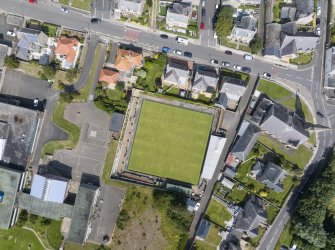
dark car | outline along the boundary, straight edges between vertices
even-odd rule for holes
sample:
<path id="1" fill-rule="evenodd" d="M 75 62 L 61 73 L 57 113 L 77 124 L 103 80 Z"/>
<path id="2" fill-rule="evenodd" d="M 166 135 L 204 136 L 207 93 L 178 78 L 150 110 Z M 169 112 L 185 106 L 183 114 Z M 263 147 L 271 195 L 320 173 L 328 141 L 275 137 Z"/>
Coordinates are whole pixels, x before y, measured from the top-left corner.
<path id="1" fill-rule="evenodd" d="M 159 36 L 163 39 L 168 39 L 168 35 L 164 34 L 162 34 Z"/>
<path id="2" fill-rule="evenodd" d="M 232 51 L 226 50 L 225 53 L 227 55 L 232 55 L 233 54 Z"/>
<path id="3" fill-rule="evenodd" d="M 91 23 L 94 24 L 101 23 L 101 19 L 97 18 L 91 18 Z"/>
<path id="4" fill-rule="evenodd" d="M 187 57 L 192 57 L 192 53 L 190 52 L 184 52 L 184 56 Z"/>
<path id="5" fill-rule="evenodd" d="M 246 73 L 250 73 L 251 71 L 252 70 L 248 67 L 242 67 L 242 72 Z"/>
<path id="6" fill-rule="evenodd" d="M 163 47 L 162 50 L 163 53 L 168 53 L 172 50 L 168 47 Z"/>
<path id="7" fill-rule="evenodd" d="M 319 111 L 316 112 L 316 113 L 320 118 L 324 118 L 324 115 Z"/>
<path id="8" fill-rule="evenodd" d="M 206 16 L 206 10 L 204 9 L 202 9 L 201 13 L 203 18 L 204 17 Z"/>

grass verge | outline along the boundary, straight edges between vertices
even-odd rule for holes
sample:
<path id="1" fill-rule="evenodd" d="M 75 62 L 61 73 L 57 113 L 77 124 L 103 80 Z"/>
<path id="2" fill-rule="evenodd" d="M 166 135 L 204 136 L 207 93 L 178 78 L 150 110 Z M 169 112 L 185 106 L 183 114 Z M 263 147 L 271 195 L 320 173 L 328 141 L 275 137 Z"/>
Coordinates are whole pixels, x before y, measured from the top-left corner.
<path id="1" fill-rule="evenodd" d="M 71 7 L 73 7 L 88 11 L 90 11 L 90 0 L 72 0 L 72 4 Z"/>

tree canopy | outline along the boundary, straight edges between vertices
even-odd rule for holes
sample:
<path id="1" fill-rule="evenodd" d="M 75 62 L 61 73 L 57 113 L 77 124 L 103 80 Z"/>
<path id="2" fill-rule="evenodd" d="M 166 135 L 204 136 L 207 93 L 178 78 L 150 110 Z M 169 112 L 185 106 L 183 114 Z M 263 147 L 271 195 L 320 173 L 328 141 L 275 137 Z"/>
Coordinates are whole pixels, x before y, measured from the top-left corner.
<path id="1" fill-rule="evenodd" d="M 220 10 L 219 11 L 216 23 L 215 24 L 215 31 L 219 38 L 221 39 L 225 39 L 230 34 L 233 27 L 233 16 L 234 10 L 233 12 L 233 8 L 234 7 L 226 5 L 228 6 L 222 6 Z"/>

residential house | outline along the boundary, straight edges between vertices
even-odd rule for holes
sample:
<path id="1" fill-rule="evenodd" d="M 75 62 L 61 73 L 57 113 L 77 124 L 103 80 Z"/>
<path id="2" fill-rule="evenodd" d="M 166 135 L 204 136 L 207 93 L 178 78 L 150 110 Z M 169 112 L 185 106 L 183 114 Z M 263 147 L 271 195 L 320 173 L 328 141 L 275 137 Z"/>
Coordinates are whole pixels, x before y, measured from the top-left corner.
<path id="1" fill-rule="evenodd" d="M 331 48 L 326 49 L 325 62 L 325 68 L 324 75 L 325 73 L 324 84 L 324 88 L 327 95 L 329 98 L 335 97 L 335 47 L 331 47 Z"/>
<path id="2" fill-rule="evenodd" d="M 186 31 L 190 17 L 192 12 L 192 8 L 190 3 L 178 2 L 173 2 L 175 3 L 170 4 L 167 10 L 166 21 L 166 28 L 170 30 L 178 31 L 179 32 L 186 33 Z"/>
<path id="3" fill-rule="evenodd" d="M 196 234 L 196 237 L 202 240 L 205 240 L 207 236 L 209 231 L 212 224 L 212 223 L 207 220 L 203 218 L 203 220 L 202 218 Z"/>
<path id="4" fill-rule="evenodd" d="M 30 193 L 31 196 L 35 197 L 44 201 L 47 201 L 59 203 L 63 203 L 68 193 L 69 184 L 69 180 L 65 178 L 48 174 L 43 176 L 38 174 L 34 174 L 33 176 L 32 185 Z"/>
<path id="5" fill-rule="evenodd" d="M 252 194 L 238 214 L 236 220 L 235 228 L 235 232 L 241 236 L 246 236 L 252 238 L 257 237 L 259 232 L 259 226 L 267 224 L 267 214 L 263 200 Z"/>
<path id="6" fill-rule="evenodd" d="M 224 108 L 234 110 L 237 108 L 238 103 L 240 99 L 243 95 L 246 89 L 246 82 L 243 80 L 237 79 L 232 77 L 228 77 L 226 75 L 223 79 L 223 83 L 219 96 L 217 103 L 215 105 L 221 108 Z"/>
<path id="7" fill-rule="evenodd" d="M 215 68 L 209 68 L 205 69 L 200 67 L 198 67 L 196 71 L 192 86 L 192 96 L 196 99 L 199 94 L 202 94 L 210 98 L 214 94 L 217 89 L 218 79 L 219 79 Z"/>
<path id="8" fill-rule="evenodd" d="M 104 68 L 100 70 L 99 82 L 100 82 L 104 83 L 107 87 L 109 89 L 115 89 L 116 86 L 118 81 L 119 76 L 119 72 L 116 70 Z"/>
<path id="9" fill-rule="evenodd" d="M 314 0 L 295 0 L 296 10 L 296 17 L 299 19 L 310 15 L 314 13 Z"/>
<path id="10" fill-rule="evenodd" d="M 234 42 L 239 42 L 247 44 L 251 43 L 250 42 L 255 36 L 257 32 L 256 29 L 257 19 L 250 15 L 248 16 L 242 16 L 236 23 L 236 24 L 232 30 L 231 35 L 227 37 Z"/>
<path id="11" fill-rule="evenodd" d="M 65 36 L 61 36 L 57 39 L 55 53 L 56 57 L 61 63 L 61 67 L 65 69 L 68 69 L 73 68 L 76 66 L 76 62 L 79 56 L 80 51 L 80 47 L 81 45 L 77 39 L 77 38 L 73 37 L 69 38 Z"/>
<path id="12" fill-rule="evenodd" d="M 169 57 L 168 60 L 167 66 L 166 66 L 162 81 L 163 85 L 172 86 L 183 90 L 187 90 L 189 86 L 190 82 L 190 73 L 189 64 L 187 61 L 175 58 L 174 58 Z"/>
<path id="13" fill-rule="evenodd" d="M 296 7 L 290 6 L 285 6 L 281 8 L 281 13 L 280 11 L 281 19 L 282 23 L 290 22 L 295 20 L 296 14 Z"/>
<path id="14" fill-rule="evenodd" d="M 142 15 L 145 2 L 145 0 L 117 0 L 117 8 L 114 10 L 125 16 L 131 15 L 135 15 L 138 16 Z"/>
<path id="15" fill-rule="evenodd" d="M 258 127 L 246 121 L 243 121 L 238 132 L 237 137 L 230 153 L 231 154 L 241 161 L 245 161 L 250 152 L 256 143 L 261 131 Z"/>
<path id="16" fill-rule="evenodd" d="M 301 32 L 297 30 L 297 26 L 296 22 L 288 22 L 290 23 L 280 24 L 274 23 L 266 25 L 266 32 L 265 49 L 264 51 L 266 56 L 270 57 L 279 58 L 285 61 L 289 61 L 289 59 L 297 57 L 299 53 L 308 53 L 312 52 L 315 48 L 319 40 L 319 36 L 312 32 Z"/>
<path id="17" fill-rule="evenodd" d="M 122 81 L 126 82 L 131 80 L 133 76 L 133 73 L 136 67 L 137 68 L 142 67 L 144 62 L 143 58 L 142 53 L 136 52 L 132 50 L 123 49 L 119 48 L 117 52 L 115 63 L 113 67 L 119 71 L 119 80 Z"/>
<path id="18" fill-rule="evenodd" d="M 221 182 L 221 183 L 223 186 L 228 188 L 229 189 L 233 189 L 234 185 L 234 182 L 229 179 L 230 178 L 224 177 Z"/>
<path id="19" fill-rule="evenodd" d="M 264 98 L 259 102 L 257 107 L 252 116 L 252 120 L 259 125 L 261 129 L 272 136 L 276 138 L 283 143 L 291 147 L 296 148 L 309 140 L 309 135 L 308 131 L 304 129 L 304 123 L 300 117 L 295 113 L 280 105 L 271 101 L 271 100 Z"/>
<path id="20" fill-rule="evenodd" d="M 282 192 L 283 190 L 283 185 L 282 180 L 286 177 L 287 173 L 286 171 L 279 166 L 273 163 L 268 161 L 264 163 L 260 161 L 255 161 L 257 162 L 253 165 L 250 173 L 253 178 L 262 183 L 268 187 L 276 192 Z"/>
<path id="21" fill-rule="evenodd" d="M 239 2 L 243 5 L 259 5 L 261 2 L 261 0 L 238 0 L 238 2 Z"/>
<path id="22" fill-rule="evenodd" d="M 43 49 L 48 47 L 47 43 L 48 41 L 48 37 L 44 32 L 37 30 L 26 28 L 22 28 L 17 31 L 17 37 L 18 41 L 15 56 L 20 59 L 25 61 L 34 60 L 39 60 L 40 58 L 43 54 Z"/>
<path id="23" fill-rule="evenodd" d="M 19 210 L 18 206 L 16 206 L 17 192 L 22 190 L 24 185 L 25 174 L 16 170 L 5 167 L 2 165 L 0 165 L 0 208 L 1 206 L 0 213 L 0 229 L 7 229 L 13 226 L 17 219 Z"/>

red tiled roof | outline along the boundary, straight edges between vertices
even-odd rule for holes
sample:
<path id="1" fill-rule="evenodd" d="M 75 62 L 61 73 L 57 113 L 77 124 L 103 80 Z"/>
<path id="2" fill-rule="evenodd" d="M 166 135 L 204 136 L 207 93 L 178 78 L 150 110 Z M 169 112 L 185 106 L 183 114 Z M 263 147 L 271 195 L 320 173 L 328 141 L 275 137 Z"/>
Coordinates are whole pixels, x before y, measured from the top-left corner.
<path id="1" fill-rule="evenodd" d="M 119 70 L 128 72 L 130 71 L 132 67 L 138 67 L 142 65 L 143 57 L 141 53 L 138 53 L 131 50 L 118 49 L 115 65 L 115 68 Z"/>
<path id="2" fill-rule="evenodd" d="M 66 59 L 67 62 L 74 63 L 75 58 L 76 54 L 76 50 L 73 48 L 76 47 L 79 45 L 79 41 L 75 38 L 74 37 L 70 38 L 68 38 L 64 36 L 60 36 L 57 40 L 57 45 L 55 51 L 56 54 L 64 55 Z"/>
<path id="3" fill-rule="evenodd" d="M 114 85 L 116 84 L 119 77 L 119 73 L 117 71 L 106 69 L 102 69 L 100 73 L 99 81 L 101 81 L 105 82 L 109 85 Z"/>

